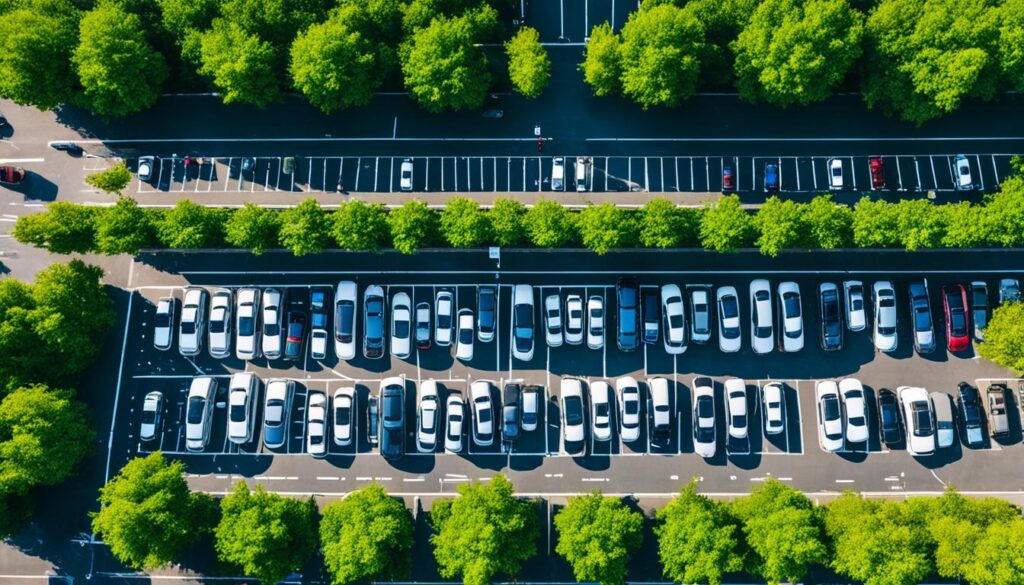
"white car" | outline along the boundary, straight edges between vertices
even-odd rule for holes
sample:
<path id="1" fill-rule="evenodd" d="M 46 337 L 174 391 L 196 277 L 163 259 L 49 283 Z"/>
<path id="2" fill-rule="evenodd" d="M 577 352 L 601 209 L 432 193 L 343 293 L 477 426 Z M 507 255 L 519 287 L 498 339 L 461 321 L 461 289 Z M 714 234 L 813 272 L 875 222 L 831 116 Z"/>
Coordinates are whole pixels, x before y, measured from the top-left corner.
<path id="1" fill-rule="evenodd" d="M 847 327 L 851 331 L 860 331 L 865 329 L 867 321 L 863 285 L 861 281 L 857 280 L 843 281 L 844 299 Z"/>
<path id="2" fill-rule="evenodd" d="M 828 160 L 829 176 L 829 185 L 831 190 L 839 190 L 843 189 L 844 180 L 843 179 L 843 170 L 842 161 L 837 158 L 832 158 Z"/>
<path id="3" fill-rule="evenodd" d="M 565 184 L 564 182 L 565 174 L 564 157 L 553 157 L 552 162 L 551 187 L 553 191 L 564 191 Z"/>
<path id="4" fill-rule="evenodd" d="M 358 297 L 356 283 L 351 281 L 340 281 L 336 287 L 334 305 L 334 347 L 335 353 L 339 360 L 350 360 L 355 358 L 356 348 L 358 313 L 357 301 Z"/>
<path id="5" fill-rule="evenodd" d="M 650 394 L 650 401 L 649 416 L 651 424 L 651 443 L 664 447 L 668 445 L 671 439 L 671 424 L 672 420 L 671 407 L 671 402 L 668 379 L 662 377 L 655 377 L 647 381 Z"/>
<path id="6" fill-rule="evenodd" d="M 739 351 L 741 346 L 741 325 L 738 298 L 736 290 L 732 285 L 717 288 L 716 295 L 716 300 L 718 311 L 718 327 L 719 347 L 721 351 L 729 353 Z"/>
<path id="7" fill-rule="evenodd" d="M 342 387 L 335 391 L 333 397 L 333 442 L 339 446 L 347 446 L 351 444 L 354 436 L 354 422 L 356 414 L 356 395 L 354 387 Z"/>
<path id="8" fill-rule="evenodd" d="M 534 298 L 532 285 L 514 285 L 513 290 L 512 325 L 513 331 L 512 356 L 518 360 L 523 361 L 531 361 L 534 354 Z"/>
<path id="9" fill-rule="evenodd" d="M 611 389 L 607 382 L 601 381 L 594 381 L 590 385 L 591 422 L 593 439 L 597 441 L 607 441 L 611 439 L 611 422 L 612 404 Z"/>
<path id="10" fill-rule="evenodd" d="M 589 297 L 587 304 L 587 344 L 590 349 L 601 349 L 604 345 L 605 319 L 603 296 L 593 295 Z"/>
<path id="11" fill-rule="evenodd" d="M 724 382 L 725 398 L 725 406 L 728 435 L 736 439 L 746 439 L 748 435 L 748 418 L 746 385 L 742 379 L 736 378 L 729 378 Z"/>
<path id="12" fill-rule="evenodd" d="M 576 378 L 563 378 L 560 385 L 561 411 L 564 443 L 582 443 L 585 438 L 585 408 L 581 381 Z"/>
<path id="13" fill-rule="evenodd" d="M 456 347 L 456 358 L 462 361 L 467 362 L 472 360 L 474 353 L 474 316 L 472 310 L 468 309 L 461 309 L 458 313 L 458 320 Z"/>
<path id="14" fill-rule="evenodd" d="M 781 328 L 782 348 L 784 352 L 796 352 L 802 350 L 804 346 L 804 332 L 801 297 L 799 286 L 794 282 L 789 281 L 778 284 L 777 291 Z"/>
<path id="15" fill-rule="evenodd" d="M 961 154 L 955 156 L 954 161 L 955 186 L 956 190 L 967 191 L 974 188 L 969 161 L 965 155 Z"/>
<path id="16" fill-rule="evenodd" d="M 560 347 L 563 342 L 562 317 L 560 297 L 556 294 L 545 296 L 544 310 L 545 330 L 545 336 L 546 342 L 550 348 Z"/>
<path id="17" fill-rule="evenodd" d="M 521 397 L 522 403 L 521 426 L 524 432 L 534 431 L 538 427 L 540 404 L 540 387 L 534 386 L 528 386 L 523 391 Z"/>
<path id="18" fill-rule="evenodd" d="M 755 279 L 750 285 L 751 327 L 752 349 L 756 354 L 766 354 L 772 352 L 774 348 L 774 338 L 771 293 L 769 282 L 764 279 Z"/>
<path id="19" fill-rule="evenodd" d="M 453 315 L 453 294 L 449 291 L 443 290 L 437 292 L 435 303 L 435 332 L 434 339 L 438 346 L 450 346 L 452 341 L 452 331 L 454 326 Z"/>
<path id="20" fill-rule="evenodd" d="M 690 338 L 694 343 L 701 344 L 707 343 L 711 338 L 712 314 L 710 292 L 710 287 L 705 285 L 688 286 L 690 299 Z"/>
<path id="21" fill-rule="evenodd" d="M 438 429 L 440 421 L 440 408 L 437 384 L 434 380 L 427 380 L 421 384 L 419 394 L 419 403 L 417 411 L 417 426 L 416 443 L 418 452 L 430 453 L 435 451 L 438 443 Z"/>
<path id="22" fill-rule="evenodd" d="M 694 389 L 694 400 L 692 422 L 694 445 L 695 452 L 703 458 L 711 458 L 716 455 L 717 446 L 713 380 L 707 377 L 699 376 L 693 379 L 692 385 Z"/>
<path id="23" fill-rule="evenodd" d="M 445 451 L 451 453 L 458 453 L 462 451 L 463 443 L 465 412 L 465 407 L 461 394 L 453 393 L 447 397 L 446 404 L 446 420 L 445 443 Z"/>
<path id="24" fill-rule="evenodd" d="M 236 295 L 235 324 L 236 335 L 235 350 L 236 358 L 240 360 L 251 360 L 260 356 L 260 333 L 258 325 L 260 296 L 260 290 L 255 288 L 241 288 Z"/>
<path id="25" fill-rule="evenodd" d="M 618 395 L 620 436 L 621 440 L 625 442 L 632 442 L 638 440 L 640 436 L 641 408 L 641 400 L 639 386 L 634 378 L 629 376 L 617 378 L 616 385 L 616 391 Z"/>
<path id="26" fill-rule="evenodd" d="M 566 320 L 564 333 L 565 343 L 573 345 L 577 345 L 582 343 L 584 335 L 584 309 L 582 297 L 578 295 L 569 295 L 566 299 Z"/>
<path id="27" fill-rule="evenodd" d="M 409 357 L 411 353 L 412 315 L 410 296 L 404 292 L 399 292 L 392 297 L 391 337 L 391 353 L 395 358 L 404 359 Z"/>
<path id="28" fill-rule="evenodd" d="M 156 439 L 161 429 L 163 406 L 163 394 L 158 391 L 148 392 L 144 398 L 141 414 L 140 435 L 140 440 L 145 441 L 152 441 Z"/>
<path id="29" fill-rule="evenodd" d="M 173 332 L 175 318 L 176 300 L 172 297 L 161 297 L 156 306 L 154 325 L 154 334 L 153 339 L 155 348 L 159 350 L 168 350 L 172 344 Z"/>
<path id="30" fill-rule="evenodd" d="M 410 158 L 406 158 L 401 162 L 400 173 L 400 187 L 401 191 L 413 191 L 413 160 Z"/>
<path id="31" fill-rule="evenodd" d="M 765 434 L 770 435 L 776 435 L 783 432 L 785 424 L 785 403 L 783 390 L 780 383 L 769 383 L 762 387 L 761 392 L 764 411 L 764 418 Z"/>
<path id="32" fill-rule="evenodd" d="M 138 179 L 141 181 L 147 182 L 152 179 L 155 165 L 155 156 L 151 155 L 146 155 L 144 156 L 140 156 L 138 160 L 137 173 Z"/>
<path id="33" fill-rule="evenodd" d="M 686 351 L 687 344 L 686 336 L 687 332 L 684 305 L 682 295 L 678 286 L 674 284 L 668 284 L 661 287 L 662 310 L 664 335 L 664 349 L 670 355 L 677 355 Z"/>
<path id="34" fill-rule="evenodd" d="M 207 376 L 193 378 L 187 395 L 186 416 L 186 450 L 193 452 L 199 452 L 204 450 L 208 443 L 210 438 L 217 386 L 217 382 L 215 378 Z"/>
<path id="35" fill-rule="evenodd" d="M 930 455 L 936 450 L 935 426 L 931 399 L 926 389 L 919 387 L 902 386 L 897 388 L 897 395 L 903 409 L 903 417 L 906 427 L 907 447 L 912 455 Z"/>
<path id="36" fill-rule="evenodd" d="M 892 352 L 896 350 L 898 341 L 897 332 L 897 314 L 895 292 L 891 281 L 878 281 L 873 284 L 874 312 L 874 331 L 873 336 L 876 349 L 883 352 Z"/>
<path id="37" fill-rule="evenodd" d="M 487 447 L 494 443 L 495 428 L 492 395 L 493 382 L 486 380 L 475 380 L 470 387 L 470 397 L 472 402 L 473 420 L 472 432 L 474 441 L 478 446 Z"/>
<path id="38" fill-rule="evenodd" d="M 287 441 L 288 431 L 292 401 L 294 393 L 294 382 L 286 379 L 275 378 L 266 381 L 265 398 L 263 413 L 263 441 L 265 446 L 272 449 L 282 447 Z"/>
<path id="39" fill-rule="evenodd" d="M 203 288 L 189 287 L 185 291 L 179 329 L 179 353 L 184 356 L 195 356 L 201 351 L 203 329 L 206 313 L 207 293 Z"/>
<path id="40" fill-rule="evenodd" d="M 208 327 L 208 350 L 211 357 L 216 358 L 226 358 L 230 353 L 230 344 L 232 325 L 232 317 L 233 295 L 230 289 L 220 288 L 213 293 L 210 304 L 210 313 Z"/>
<path id="41" fill-rule="evenodd" d="M 307 423 L 306 427 L 307 439 L 306 447 L 308 453 L 315 457 L 324 457 L 327 452 L 327 423 L 326 419 L 328 407 L 326 394 L 318 391 L 309 392 L 307 407 Z"/>
<path id="42" fill-rule="evenodd" d="M 258 398 L 258 379 L 254 373 L 248 372 L 240 372 L 232 375 L 229 382 L 228 399 L 227 435 L 231 442 L 241 445 L 248 443 L 252 440 L 255 417 L 255 411 Z"/>
<path id="43" fill-rule="evenodd" d="M 277 359 L 281 356 L 282 346 L 282 329 L 283 312 L 281 307 L 282 297 L 281 291 L 276 288 L 268 288 L 263 291 L 261 302 L 262 326 L 262 353 L 268 359 Z"/>
<path id="44" fill-rule="evenodd" d="M 816 382 L 816 398 L 820 447 L 827 452 L 837 452 L 843 448 L 844 431 L 843 417 L 837 384 L 831 380 L 824 380 Z"/>
<path id="45" fill-rule="evenodd" d="M 867 411 L 864 390 L 859 380 L 852 378 L 845 378 L 839 382 L 838 389 L 842 400 L 845 419 L 845 438 L 848 443 L 865 443 L 868 438 L 868 430 Z"/>

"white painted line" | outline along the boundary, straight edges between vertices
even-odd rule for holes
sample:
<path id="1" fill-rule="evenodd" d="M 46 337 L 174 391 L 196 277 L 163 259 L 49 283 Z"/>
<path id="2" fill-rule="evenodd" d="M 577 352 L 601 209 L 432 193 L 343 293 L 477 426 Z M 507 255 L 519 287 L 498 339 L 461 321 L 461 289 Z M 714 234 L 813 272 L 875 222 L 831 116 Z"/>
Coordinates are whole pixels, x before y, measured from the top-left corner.
<path id="1" fill-rule="evenodd" d="M 855 480 L 851 479 L 837 479 L 836 478 L 835 483 L 844 484 L 851 484 L 855 482 Z"/>
<path id="2" fill-rule="evenodd" d="M 104 483 L 109 482 L 112 454 L 112 446 L 116 422 L 118 418 L 117 414 L 118 410 L 119 398 L 122 383 L 124 367 L 124 361 L 128 332 L 131 321 L 132 309 L 135 291 L 131 291 L 129 298 L 129 303 L 126 314 L 126 321 L 123 334 L 121 355 L 118 370 L 118 378 L 115 390 L 115 397 L 107 446 L 107 457 Z"/>
<path id="3" fill-rule="evenodd" d="M 730 138 L 716 137 L 681 137 L 663 138 L 653 137 L 647 138 L 639 137 L 627 138 L 599 137 L 597 138 L 585 138 L 589 142 L 918 142 L 989 141 L 1012 142 L 1024 140 L 1024 137 L 898 137 L 894 138 L 890 137 L 881 138 L 875 137 L 781 137 L 777 138 L 757 137 L 734 137 Z M 278 142 L 282 139 L 272 139 Z M 103 141 L 108 143 L 114 141 Z"/>
<path id="4" fill-rule="evenodd" d="M 0 159 L 0 164 L 17 163 L 28 163 L 45 162 L 45 158 L 8 158 L 6 159 Z"/>
<path id="5" fill-rule="evenodd" d="M 907 275 L 933 274 L 940 275 L 969 273 L 974 274 L 1017 274 L 1024 273 L 1024 268 L 1009 267 L 1001 269 L 973 269 L 955 270 L 933 269 L 899 270 L 893 269 L 849 270 L 827 269 L 819 270 L 633 270 L 629 274 L 638 275 L 751 275 L 759 274 L 774 275 L 824 275 L 828 274 L 853 275 L 857 274 L 868 275 L 878 274 Z M 364 275 L 484 275 L 493 276 L 494 270 L 346 270 L 345 274 Z M 267 275 L 281 277 L 281 271 L 191 271 L 186 270 L 178 272 L 183 275 Z M 569 275 L 622 275 L 622 270 L 560 270 L 558 274 Z M 531 270 L 502 270 L 503 275 L 550 275 L 551 271 Z M 289 275 L 337 274 L 336 270 L 288 270 Z M 854 254 L 860 252 L 878 254 L 878 250 L 856 250 L 852 249 L 843 251 L 848 254 Z M 957 250 L 957 254 L 971 253 L 966 250 Z M 992 250 L 985 250 L 980 253 L 991 254 Z M 927 254 L 927 252 L 916 252 L 916 254 Z"/>
<path id="6" fill-rule="evenodd" d="M 322 481 L 338 481 L 340 477 L 336 476 L 317 476 L 316 479 Z"/>

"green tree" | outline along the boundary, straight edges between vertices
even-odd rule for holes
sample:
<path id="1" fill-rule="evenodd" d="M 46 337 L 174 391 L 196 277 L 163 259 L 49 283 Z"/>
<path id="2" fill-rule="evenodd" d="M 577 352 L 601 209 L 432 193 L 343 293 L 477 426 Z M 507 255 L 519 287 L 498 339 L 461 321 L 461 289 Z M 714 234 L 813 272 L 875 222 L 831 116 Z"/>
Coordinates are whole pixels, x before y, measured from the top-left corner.
<path id="1" fill-rule="evenodd" d="M 219 18 L 214 20 L 213 27 L 201 35 L 199 48 L 200 62 L 199 73 L 210 78 L 214 85 L 221 93 L 224 103 L 248 103 L 262 108 L 280 99 L 280 80 L 275 70 L 276 55 L 272 46 L 255 34 L 248 32 L 235 22 Z"/>
<path id="2" fill-rule="evenodd" d="M 730 45 L 747 25 L 760 3 L 759 0 L 691 0 L 685 3 L 679 3 L 703 25 L 707 42 L 701 58 L 701 84 L 706 87 L 729 87 L 733 85 L 733 78 L 735 58 Z M 642 4 L 642 8 L 652 7 L 656 4 L 648 0 Z"/>
<path id="3" fill-rule="evenodd" d="M 504 197 L 500 197 L 494 200 L 493 206 L 486 215 L 491 225 L 491 230 L 495 243 L 500 246 L 514 246 L 520 244 L 524 237 L 524 218 L 526 211 L 525 206 L 517 200 Z"/>
<path id="4" fill-rule="evenodd" d="M 866 248 L 890 248 L 899 246 L 901 242 L 901 237 L 899 233 L 899 212 L 897 206 L 882 200 L 872 200 L 867 196 L 863 196 L 854 208 L 852 228 L 853 232 L 853 242 L 857 247 Z"/>
<path id="5" fill-rule="evenodd" d="M 360 200 L 351 200 L 341 204 L 338 209 L 333 215 L 334 227 L 333 232 L 334 238 L 340 248 L 347 250 L 376 250 L 386 241 L 389 233 L 387 214 L 383 205 L 378 203 L 367 203 Z"/>
<path id="6" fill-rule="evenodd" d="M 990 525 L 976 543 L 975 554 L 968 566 L 965 576 L 970 583 L 990 585 L 1021 585 L 1024 581 L 1024 520 L 1015 517 L 1015 519 Z"/>
<path id="7" fill-rule="evenodd" d="M 722 252 L 728 252 L 749 245 L 756 231 L 753 218 L 742 208 L 739 197 L 735 195 L 723 196 L 718 202 L 708 203 L 700 222 L 700 243 L 706 249 Z"/>
<path id="8" fill-rule="evenodd" d="M 842 83 L 848 71 L 861 55 L 861 38 L 863 31 L 863 15 L 852 8 L 846 0 L 766 0 L 758 5 L 750 21 L 731 46 L 736 58 L 737 87 L 742 98 L 752 101 L 763 101 L 779 106 L 804 105 L 826 99 Z"/>
<path id="9" fill-rule="evenodd" d="M 939 575 L 951 579 L 964 580 L 972 571 L 972 565 L 981 553 L 978 548 L 985 537 L 986 530 L 995 525 L 1003 524 L 1020 518 L 1020 509 L 1007 501 L 996 498 L 966 498 L 951 487 L 947 487 L 942 496 L 938 498 L 917 497 L 907 501 L 907 505 L 912 511 L 915 526 L 926 526 L 934 542 L 935 569 Z M 989 580 L 972 581 L 978 583 L 993 581 Z"/>
<path id="10" fill-rule="evenodd" d="M 1024 371 L 1024 303 L 1018 302 L 1004 304 L 994 309 L 991 317 L 985 329 L 985 340 L 976 345 L 977 353 L 982 357 L 1000 366 L 1019 373 Z"/>
<path id="11" fill-rule="evenodd" d="M 82 99 L 92 111 L 107 116 L 121 116 L 148 108 L 156 102 L 162 85 L 167 76 L 167 68 L 163 56 L 148 44 L 139 16 L 124 11 L 112 2 L 104 2 L 84 15 L 80 24 L 79 43 L 71 59 L 82 87 Z"/>
<path id="12" fill-rule="evenodd" d="M 216 551 L 220 560 L 237 566 L 246 574 L 268 584 L 276 583 L 298 568 L 314 554 L 317 545 L 316 522 L 316 505 L 312 497 L 305 500 L 292 499 L 266 492 L 261 485 L 251 492 L 244 481 L 239 481 L 231 492 L 221 500 L 221 518 L 214 531 Z"/>
<path id="13" fill-rule="evenodd" d="M 516 91 L 528 98 L 537 98 L 549 84 L 551 63 L 546 50 L 540 43 L 539 34 L 536 29 L 529 27 L 522 27 L 505 45 L 506 52 L 508 59 L 509 77 L 513 87 Z"/>
<path id="14" fill-rule="evenodd" d="M 132 175 L 123 161 L 122 161 L 109 168 L 86 175 L 85 179 L 86 183 L 105 192 L 119 195 L 128 185 L 131 181 Z"/>
<path id="15" fill-rule="evenodd" d="M 990 245 L 989 236 L 985 227 L 988 214 L 986 208 L 966 201 L 953 204 L 946 204 L 936 207 L 936 211 L 943 216 L 941 220 L 945 227 L 945 232 L 940 243 L 942 247 L 959 248 L 986 247 Z"/>
<path id="16" fill-rule="evenodd" d="M 908 250 L 912 251 L 921 248 L 931 248 L 939 245 L 945 233 L 944 214 L 938 212 L 936 207 L 928 199 L 903 199 L 896 204 L 897 222 L 897 228 L 901 243 Z"/>
<path id="17" fill-rule="evenodd" d="M 808 248 L 812 246 L 808 238 L 809 231 L 805 218 L 804 205 L 790 200 L 783 200 L 776 196 L 771 196 L 761 207 L 757 212 L 754 219 L 759 235 L 755 243 L 763 254 L 774 257 L 781 251 L 788 248 Z"/>
<path id="18" fill-rule="evenodd" d="M 150 214 L 144 209 L 139 207 L 136 201 L 129 197 L 121 197 L 113 206 L 104 210 L 96 217 L 95 228 L 96 249 L 102 253 L 111 255 L 118 254 L 136 254 L 142 248 L 153 244 L 155 236 Z"/>
<path id="19" fill-rule="evenodd" d="M 276 211 L 260 207 L 252 203 L 247 202 L 242 208 L 233 212 L 225 225 L 225 240 L 228 244 L 240 248 L 248 248 L 255 254 L 260 255 L 266 250 L 277 246 L 282 216 Z"/>
<path id="20" fill-rule="evenodd" d="M 539 247 L 550 248 L 559 247 L 576 240 L 574 220 L 570 212 L 557 202 L 549 200 L 543 200 L 535 203 L 533 207 L 528 209 L 524 217 L 523 225 L 530 242 Z"/>
<path id="21" fill-rule="evenodd" d="M 823 249 L 831 249 L 849 247 L 852 243 L 853 212 L 847 205 L 835 203 L 830 194 L 815 196 L 804 209 L 804 220 L 810 241 L 813 245 Z"/>
<path id="22" fill-rule="evenodd" d="M 268 43 L 275 56 L 275 70 L 283 73 L 283 67 L 286 63 L 288 49 L 298 33 L 323 20 L 329 9 L 334 3 L 329 0 L 223 0 L 220 7 L 220 14 L 235 23 L 246 32 L 257 36 Z"/>
<path id="23" fill-rule="evenodd" d="M 596 582 L 602 585 L 621 585 L 625 579 L 629 557 L 643 542 L 643 515 L 639 512 L 631 510 L 619 499 L 603 496 L 596 491 L 586 496 L 569 498 L 567 506 L 554 515 L 554 525 L 558 532 L 558 542 L 555 550 L 571 564 L 577 582 Z"/>
<path id="24" fill-rule="evenodd" d="M 739 522 L 731 515 L 727 506 L 697 493 L 695 481 L 691 481 L 666 507 L 657 511 L 658 523 L 654 529 L 658 540 L 658 549 L 665 576 L 674 581 L 684 583 L 706 582 L 710 585 L 719 585 L 724 575 L 741 571 L 744 566 L 744 561 Z"/>
<path id="25" fill-rule="evenodd" d="M 175 40 L 179 46 L 184 45 L 191 34 L 208 28 L 217 14 L 220 3 L 219 0 L 155 0 L 160 9 L 161 22 L 164 28 Z"/>
<path id="26" fill-rule="evenodd" d="M 438 234 L 438 216 L 423 202 L 419 200 L 409 200 L 400 207 L 389 212 L 387 218 L 394 248 L 403 253 L 408 254 L 414 253 L 418 250 L 435 242 Z"/>
<path id="27" fill-rule="evenodd" d="M 1000 62 L 1003 73 L 1009 81 L 1019 91 L 1024 91 L 1024 0 L 1007 0 L 1001 3 L 997 20 L 1000 24 L 999 32 L 1000 36 L 998 42 Z"/>
<path id="28" fill-rule="evenodd" d="M 358 581 L 399 580 L 408 578 L 411 568 L 411 553 L 414 529 L 411 515 L 401 500 L 391 497 L 381 486 L 374 485 L 352 492 L 348 496 L 325 507 L 320 525 L 320 536 L 325 564 L 335 585 L 342 585 Z"/>
<path id="29" fill-rule="evenodd" d="M 87 253 L 95 250 L 96 220 L 98 209 L 70 202 L 57 201 L 49 204 L 45 212 L 21 216 L 17 219 L 12 232 L 13 237 L 19 242 L 45 249 L 56 254 Z"/>
<path id="30" fill-rule="evenodd" d="M 613 203 L 607 202 L 598 205 L 591 205 L 581 210 L 577 218 L 577 228 L 580 234 L 583 245 L 600 255 L 604 254 L 611 250 L 624 247 L 631 243 L 631 236 L 633 232 L 632 217 L 629 212 L 619 208 Z"/>
<path id="31" fill-rule="evenodd" d="M 672 106 L 693 95 L 696 90 L 698 75 L 701 67 L 700 57 L 705 50 L 704 32 L 700 22 L 689 12 L 672 5 L 661 5 L 653 8 L 632 13 L 622 30 L 618 53 L 620 60 L 622 89 L 625 95 L 645 108 L 652 106 Z"/>
<path id="32" fill-rule="evenodd" d="M 140 570 L 151 570 L 175 561 L 183 550 L 212 528 L 211 512 L 215 511 L 213 500 L 205 494 L 190 492 L 184 476 L 184 464 L 180 461 L 169 462 L 159 451 L 144 457 L 131 459 L 99 492 L 100 511 L 91 513 L 93 530 L 108 545 L 116 558 L 129 567 Z"/>
<path id="33" fill-rule="evenodd" d="M 440 229 L 444 237 L 451 246 L 458 248 L 467 248 L 482 245 L 491 239 L 491 224 L 487 215 L 480 208 L 478 203 L 474 200 L 463 197 L 454 197 L 446 201 L 445 207 L 440 214 Z"/>
<path id="34" fill-rule="evenodd" d="M 338 109 L 367 105 L 383 81 L 381 64 L 377 58 L 374 45 L 338 18 L 333 18 L 323 23 L 313 25 L 298 35 L 291 47 L 291 60 L 289 70 L 296 88 L 315 106 L 328 115 Z"/>
<path id="35" fill-rule="evenodd" d="M 186 199 L 180 199 L 173 208 L 167 210 L 157 219 L 156 226 L 158 239 L 165 245 L 172 248 L 191 249 L 210 248 L 218 245 L 224 240 L 223 227 L 228 217 L 228 211 L 223 209 L 215 209 L 204 207 Z"/>
<path id="36" fill-rule="evenodd" d="M 589 40 L 584 48 L 584 62 L 579 65 L 579 69 L 583 72 L 586 83 L 590 85 L 595 95 L 600 96 L 615 94 L 621 90 L 621 70 L 619 53 L 621 44 L 618 35 L 614 33 L 608 21 L 593 27 Z"/>
<path id="37" fill-rule="evenodd" d="M 1024 176 L 1018 175 L 1006 178 L 1001 184 L 998 191 L 986 196 L 982 223 L 979 227 L 985 235 L 987 240 L 993 244 L 1008 247 L 1018 247 L 1024 245 Z"/>
<path id="38" fill-rule="evenodd" d="M 678 246 L 682 236 L 681 213 L 674 203 L 661 197 L 648 200 L 640 210 L 637 219 L 637 225 L 638 241 L 642 246 L 652 248 L 674 248 Z"/>
<path id="39" fill-rule="evenodd" d="M 282 212 L 280 218 L 280 228 L 279 237 L 281 245 L 289 249 L 297 256 L 320 252 L 329 244 L 331 233 L 331 223 L 330 219 L 314 198 L 307 198 L 295 207 Z"/>
<path id="40" fill-rule="evenodd" d="M 72 97 L 74 81 L 70 61 L 73 49 L 78 43 L 78 35 L 81 12 L 67 0 L 43 0 L 24 4 L 6 13 L 0 21 L 0 96 L 22 105 L 31 105 L 43 110 L 53 108 Z"/>
<path id="41" fill-rule="evenodd" d="M 496 574 L 516 575 L 522 563 L 536 554 L 539 533 L 536 516 L 536 505 L 534 501 L 518 499 L 514 496 L 513 485 L 501 474 L 496 474 L 487 485 L 477 482 L 458 485 L 459 498 L 435 500 L 430 513 L 430 520 L 434 530 L 432 541 L 440 575 L 448 579 L 461 574 L 464 585 L 488 585 Z"/>
<path id="42" fill-rule="evenodd" d="M 754 554 L 752 561 L 753 572 L 765 578 L 770 585 L 777 585 L 784 580 L 799 581 L 805 576 L 810 565 L 824 563 L 827 557 L 820 524 L 811 501 L 800 492 L 771 478 L 752 490 L 751 495 L 732 502 L 733 513 L 741 520 L 746 542 Z"/>

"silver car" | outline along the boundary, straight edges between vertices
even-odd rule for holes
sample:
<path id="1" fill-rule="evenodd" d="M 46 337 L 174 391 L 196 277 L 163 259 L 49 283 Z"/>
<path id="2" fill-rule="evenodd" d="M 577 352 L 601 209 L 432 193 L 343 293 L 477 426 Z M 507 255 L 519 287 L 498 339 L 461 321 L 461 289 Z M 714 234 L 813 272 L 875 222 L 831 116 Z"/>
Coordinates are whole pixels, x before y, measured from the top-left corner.
<path id="1" fill-rule="evenodd" d="M 282 329 L 283 311 L 281 310 L 282 294 L 278 288 L 268 288 L 263 291 L 261 302 L 262 328 L 262 353 L 268 359 L 277 359 L 281 357 L 282 345 Z"/>
<path id="2" fill-rule="evenodd" d="M 446 403 L 446 416 L 445 451 L 451 453 L 457 453 L 461 452 L 463 448 L 464 424 L 466 414 L 463 399 L 461 394 L 453 393 L 448 396 Z"/>
<path id="3" fill-rule="evenodd" d="M 892 352 L 896 350 L 898 341 L 897 332 L 897 320 L 895 292 L 891 281 L 878 281 L 873 284 L 874 312 L 874 329 L 873 336 L 876 349 L 883 352 Z"/>
<path id="4" fill-rule="evenodd" d="M 156 306 L 154 326 L 154 335 L 153 339 L 155 348 L 159 350 L 168 350 L 172 344 L 173 332 L 175 317 L 176 303 L 174 297 L 161 297 Z"/>
<path id="5" fill-rule="evenodd" d="M 238 360 L 252 360 L 260 355 L 260 331 L 258 326 L 259 314 L 260 292 L 257 288 L 244 288 L 239 290 L 236 296 L 235 323 L 236 334 L 235 353 Z"/>
<path id="6" fill-rule="evenodd" d="M 140 437 L 141 441 L 153 441 L 158 437 L 162 426 L 163 396 L 161 392 L 154 391 L 147 394 L 144 399 L 141 416 Z"/>
<path id="7" fill-rule="evenodd" d="M 201 351 L 202 340 L 206 311 L 207 293 L 203 288 L 190 287 L 185 290 L 181 319 L 179 325 L 179 352 L 184 356 L 195 356 Z"/>
<path id="8" fill-rule="evenodd" d="M 233 373 L 229 383 L 228 396 L 228 414 L 227 429 L 228 439 L 233 443 L 241 445 L 252 441 L 255 416 L 255 408 L 258 401 L 258 379 L 254 373 L 248 372 Z"/>
<path id="9" fill-rule="evenodd" d="M 227 357 L 230 353 L 231 346 L 233 294 L 230 289 L 222 288 L 216 290 L 212 296 L 210 304 L 210 314 L 208 328 L 209 346 L 208 350 L 211 357 L 220 359 Z"/>

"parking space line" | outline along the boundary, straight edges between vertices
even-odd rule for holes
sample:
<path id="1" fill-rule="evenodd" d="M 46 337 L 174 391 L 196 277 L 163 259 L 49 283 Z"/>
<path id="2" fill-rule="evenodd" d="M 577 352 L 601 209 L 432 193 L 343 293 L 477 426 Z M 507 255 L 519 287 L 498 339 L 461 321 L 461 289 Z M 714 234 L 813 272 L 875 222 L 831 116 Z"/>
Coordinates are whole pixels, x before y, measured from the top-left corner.
<path id="1" fill-rule="evenodd" d="M 902 179 L 901 168 L 899 162 L 900 157 L 898 155 L 896 158 L 896 165 L 898 177 L 898 190 L 903 191 L 905 190 L 903 186 Z"/>
<path id="2" fill-rule="evenodd" d="M 693 166 L 693 156 L 688 157 L 689 161 L 690 173 L 690 192 L 695 191 L 694 167 Z"/>
<path id="3" fill-rule="evenodd" d="M 996 159 L 995 155 L 990 156 L 992 164 L 995 178 L 996 187 L 1000 187 L 1000 180 L 996 163 Z M 980 168 L 980 161 L 979 163 L 979 170 Z"/>
<path id="4" fill-rule="evenodd" d="M 935 171 L 934 158 L 932 155 L 928 156 L 932 173 L 933 183 L 933 190 L 938 188 L 937 180 L 937 176 Z"/>
<path id="5" fill-rule="evenodd" d="M 705 156 L 706 183 L 706 188 L 709 192 L 711 191 L 710 178 L 710 171 L 709 167 L 710 165 L 709 158 Z"/>
<path id="6" fill-rule="evenodd" d="M 379 168 L 379 156 L 375 157 L 374 174 L 374 184 L 373 191 L 378 192 Z"/>
<path id="7" fill-rule="evenodd" d="M 915 171 L 917 179 L 917 190 L 919 191 L 923 190 L 923 187 L 920 174 L 920 167 L 918 157 L 914 155 L 914 163 Z"/>

